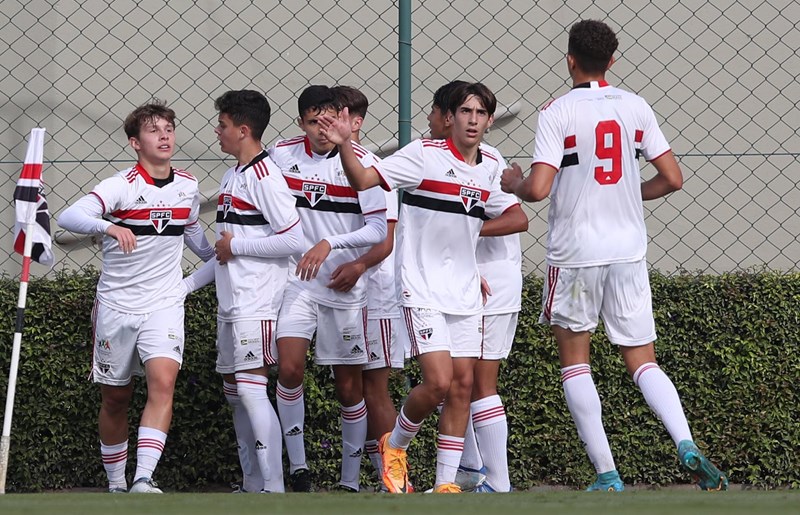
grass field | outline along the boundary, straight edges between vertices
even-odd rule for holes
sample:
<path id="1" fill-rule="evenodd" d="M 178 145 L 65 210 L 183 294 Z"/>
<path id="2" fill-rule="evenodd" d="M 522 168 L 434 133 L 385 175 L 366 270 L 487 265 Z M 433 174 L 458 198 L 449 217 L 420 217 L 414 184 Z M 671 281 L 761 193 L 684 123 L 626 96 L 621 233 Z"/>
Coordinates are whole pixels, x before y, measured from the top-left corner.
<path id="1" fill-rule="evenodd" d="M 713 515 L 760 514 L 779 515 L 800 513 L 800 491 L 732 491 L 723 493 L 677 490 L 650 490 L 612 494 L 569 491 L 523 492 L 500 495 L 463 494 L 459 495 L 406 495 L 326 493 L 306 494 L 243 495 L 221 494 L 166 494 L 162 496 L 136 496 L 87 493 L 11 494 L 0 497 L 0 515 L 30 514 L 85 515 L 144 515 L 149 514 L 230 515 L 249 514 L 270 515 L 278 513 L 327 515 L 343 514 L 348 515 L 387 513 L 402 514 L 434 513 L 438 515 L 458 514 L 506 515 L 515 513 L 557 514 L 588 513 L 592 515 L 631 515 L 694 514 Z"/>

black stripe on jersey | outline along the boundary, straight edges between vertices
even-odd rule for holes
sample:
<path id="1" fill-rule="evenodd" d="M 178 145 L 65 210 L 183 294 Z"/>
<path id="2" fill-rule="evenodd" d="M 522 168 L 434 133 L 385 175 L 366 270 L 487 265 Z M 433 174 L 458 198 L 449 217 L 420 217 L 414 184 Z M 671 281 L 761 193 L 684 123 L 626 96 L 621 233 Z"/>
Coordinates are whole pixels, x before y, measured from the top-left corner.
<path id="1" fill-rule="evenodd" d="M 245 225 L 249 226 L 268 225 L 268 223 L 262 214 L 246 215 L 240 215 L 230 210 L 224 217 L 222 211 L 217 211 L 216 223 L 228 223 L 236 225 Z"/>
<path id="2" fill-rule="evenodd" d="M 571 154 L 567 154 L 563 156 L 560 168 L 564 168 L 569 166 L 573 166 L 579 164 L 578 155 L 576 152 Z"/>
<path id="3" fill-rule="evenodd" d="M 474 207 L 467 213 L 462 202 L 452 202 L 443 200 L 414 194 L 404 191 L 401 202 L 408 205 L 430 210 L 464 215 L 482 219 L 484 216 L 485 209 L 478 206 Z"/>
<path id="4" fill-rule="evenodd" d="M 351 203 L 337 202 L 326 200 L 320 200 L 312 206 L 309 200 L 304 196 L 296 196 L 296 208 L 305 208 L 320 211 L 343 213 L 362 214 L 360 204 L 356 203 Z"/>
<path id="5" fill-rule="evenodd" d="M 637 160 L 641 157 L 642 153 L 641 149 L 637 148 L 635 151 L 635 159 Z"/>
<path id="6" fill-rule="evenodd" d="M 139 236 L 147 235 L 152 236 L 182 236 L 184 233 L 185 226 L 181 225 L 175 225 L 169 224 L 159 233 L 153 225 L 132 225 L 119 222 L 113 224 L 115 225 L 129 229 L 130 229 L 134 235 Z"/>

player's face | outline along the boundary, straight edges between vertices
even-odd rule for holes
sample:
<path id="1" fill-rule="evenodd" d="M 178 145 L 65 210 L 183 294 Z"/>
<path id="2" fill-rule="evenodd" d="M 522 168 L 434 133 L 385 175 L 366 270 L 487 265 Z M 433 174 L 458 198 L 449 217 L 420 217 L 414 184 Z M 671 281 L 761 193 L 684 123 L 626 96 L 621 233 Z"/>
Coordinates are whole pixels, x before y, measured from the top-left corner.
<path id="1" fill-rule="evenodd" d="M 237 155 L 242 135 L 241 126 L 236 125 L 227 113 L 221 113 L 218 118 L 218 123 L 215 129 L 215 133 L 220 144 L 221 151 L 227 154 L 233 155 Z"/>
<path id="2" fill-rule="evenodd" d="M 302 117 L 298 119 L 298 125 L 304 132 L 309 140 L 312 151 L 318 154 L 327 154 L 336 146 L 325 137 L 321 134 L 319 120 L 322 116 L 327 115 L 333 117 L 338 117 L 338 113 L 333 107 L 326 110 L 321 111 L 307 110 Z"/>
<path id="3" fill-rule="evenodd" d="M 164 163 L 168 163 L 173 155 L 175 139 L 174 126 L 169 122 L 162 118 L 155 118 L 143 124 L 140 129 L 138 137 L 133 137 L 129 139 L 130 144 L 138 154 L 141 161 L 154 164 Z"/>
<path id="4" fill-rule="evenodd" d="M 450 136 L 452 121 L 449 117 L 449 113 L 442 111 L 440 107 L 432 105 L 431 110 L 427 118 L 430 131 L 431 138 L 436 139 L 444 139 Z"/>
<path id="5" fill-rule="evenodd" d="M 466 146 L 474 146 L 479 144 L 482 140 L 484 134 L 493 122 L 493 116 L 489 114 L 479 98 L 474 95 L 470 95 L 456 110 L 453 120 L 452 137 L 456 142 Z"/>

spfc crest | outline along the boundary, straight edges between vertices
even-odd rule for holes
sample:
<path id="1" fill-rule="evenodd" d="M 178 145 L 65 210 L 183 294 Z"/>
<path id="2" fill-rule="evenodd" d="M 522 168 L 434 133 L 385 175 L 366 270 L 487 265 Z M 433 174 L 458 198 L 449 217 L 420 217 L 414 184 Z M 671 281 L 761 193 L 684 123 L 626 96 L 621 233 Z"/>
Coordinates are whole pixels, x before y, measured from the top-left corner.
<path id="1" fill-rule="evenodd" d="M 419 330 L 420 337 L 425 341 L 431 340 L 430 339 L 432 335 L 433 331 L 433 329 L 432 328 L 423 328 Z"/>
<path id="2" fill-rule="evenodd" d="M 153 225 L 158 233 L 161 233 L 164 229 L 170 222 L 172 218 L 172 210 L 150 210 L 150 220 Z"/>
<path id="3" fill-rule="evenodd" d="M 304 182 L 302 189 L 303 193 L 309 202 L 312 207 L 316 205 L 326 193 L 326 184 Z"/>
<path id="4" fill-rule="evenodd" d="M 462 186 L 460 189 L 460 195 L 463 204 L 467 213 L 469 213 L 476 204 L 478 204 L 481 199 L 481 191 L 479 190 L 466 187 Z"/>
<path id="5" fill-rule="evenodd" d="M 232 196 L 228 194 L 224 194 L 222 200 L 222 209 L 223 219 L 225 219 L 226 218 L 229 211 L 232 206 Z"/>

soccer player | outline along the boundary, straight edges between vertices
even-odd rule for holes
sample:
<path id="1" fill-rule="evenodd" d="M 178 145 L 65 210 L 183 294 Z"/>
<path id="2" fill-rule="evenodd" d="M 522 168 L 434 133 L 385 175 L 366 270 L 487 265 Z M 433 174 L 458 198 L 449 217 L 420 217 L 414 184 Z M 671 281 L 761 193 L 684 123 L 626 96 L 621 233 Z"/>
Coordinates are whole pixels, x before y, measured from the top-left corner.
<path id="1" fill-rule="evenodd" d="M 601 316 L 610 342 L 618 345 L 630 375 L 677 445 L 680 464 L 694 476 L 703 490 L 727 489 L 728 478 L 701 454 L 695 445 L 675 386 L 657 364 L 653 343 L 656 336 L 646 258 L 647 237 L 641 201 L 659 198 L 682 188 L 682 173 L 648 103 L 641 97 L 608 84 L 604 75 L 613 63 L 618 41 L 612 29 L 602 22 L 587 19 L 571 26 L 566 61 L 573 85 L 569 92 L 546 105 L 540 112 L 531 174 L 524 180 L 518 164 L 502 175 L 503 190 L 514 193 L 524 200 L 537 201 L 552 196 L 548 217 L 547 274 L 544 285 L 541 322 L 550 324 L 558 344 L 562 382 L 568 406 L 598 476 L 588 490 L 619 491 L 624 490 L 602 425 L 600 400 L 592 379 L 589 361 L 590 337 Z M 654 177 L 641 183 L 638 156 L 643 155 L 657 171 Z"/>
<path id="2" fill-rule="evenodd" d="M 452 137 L 446 140 L 418 139 L 370 168 L 362 165 L 350 140 L 349 114 L 345 108 L 340 118 L 325 116 L 322 121 L 324 134 L 338 145 L 347 178 L 355 189 L 362 190 L 379 185 L 388 190 L 404 187 L 397 233 L 397 256 L 403 311 L 412 354 L 420 364 L 423 380 L 411 390 L 398 416 L 393 431 L 381 436 L 380 445 L 383 462 L 383 480 L 391 493 L 406 493 L 408 489 L 406 450 L 426 417 L 444 400 L 439 428 L 435 493 L 454 493 L 462 491 L 454 482 L 462 451 L 469 410 L 474 365 L 480 353 L 481 334 L 482 288 L 475 253 L 483 215 L 497 216 L 512 205 L 504 202 L 509 197 L 491 194 L 501 168 L 496 157 L 480 148 L 483 135 L 492 123 L 496 104 L 494 94 L 481 83 L 461 85 L 453 94 L 448 109 L 453 116 Z"/>
<path id="3" fill-rule="evenodd" d="M 367 412 L 362 387 L 361 372 L 370 355 L 366 338 L 366 278 L 360 278 L 349 291 L 334 288 L 343 272 L 341 266 L 359 258 L 365 249 L 386 239 L 386 208 L 383 193 L 378 189 L 362 192 L 355 192 L 347 182 L 336 147 L 320 131 L 319 119 L 324 115 L 336 116 L 338 112 L 337 98 L 328 86 L 311 85 L 298 96 L 299 125 L 305 135 L 276 142 L 269 152 L 283 174 L 295 198 L 305 236 L 304 255 L 296 261 L 295 275 L 291 275 L 279 316 L 277 335 L 279 377 L 276 397 L 290 464 L 290 482 L 294 491 L 307 491 L 311 488 L 303 441 L 304 410 L 303 381 L 306 354 L 315 331 L 315 363 L 332 366 L 337 396 L 341 406 L 342 436 L 343 443 L 340 488 L 349 491 L 359 491 L 360 464 L 367 430 Z M 357 144 L 358 160 L 368 166 L 375 162 L 375 156 Z"/>
<path id="4" fill-rule="evenodd" d="M 504 406 L 497 390 L 497 383 L 500 361 L 507 358 L 513 342 L 521 303 L 522 276 L 520 239 L 518 233 L 527 230 L 529 220 L 518 204 L 483 225 L 477 245 L 477 260 L 480 273 L 492 290 L 484 307 L 481 352 L 475 367 L 469 419 L 465 435 L 464 450 L 455 482 L 465 491 L 492 492 L 507 492 L 511 489 L 507 460 L 507 444 L 508 428 Z M 432 138 L 445 139 L 450 136 L 453 119 L 446 108 L 452 92 L 465 81 L 454 81 L 442 86 L 435 92 L 428 120 Z M 501 168 L 506 168 L 506 162 L 497 150 L 482 143 L 482 148 L 493 153 L 500 163 Z M 509 196 L 507 202 L 519 202 L 516 198 L 506 193 L 497 192 L 498 195 Z M 495 238 L 492 234 L 505 234 Z"/>
<path id="5" fill-rule="evenodd" d="M 383 242 L 376 245 L 353 262 L 342 265 L 333 287 L 337 289 L 349 289 L 365 272 L 369 271 L 367 287 L 367 339 L 370 350 L 369 361 L 364 367 L 362 374 L 364 397 L 367 408 L 367 438 L 365 448 L 379 479 L 382 474 L 382 464 L 378 447 L 378 439 L 384 434 L 392 430 L 397 413 L 388 391 L 390 369 L 404 369 L 404 346 L 398 340 L 397 328 L 401 315 L 395 279 L 394 238 L 398 207 L 397 192 L 384 192 L 387 209 L 387 235 Z M 347 107 L 350 115 L 352 141 L 360 145 L 360 130 L 367 112 L 368 101 L 365 95 L 355 88 L 347 86 L 336 86 L 331 89 L 337 97 L 340 108 Z M 381 479 L 380 484 L 385 488 Z"/>
<path id="6" fill-rule="evenodd" d="M 130 145 L 137 153 L 138 163 L 97 184 L 90 194 L 79 199 L 59 216 L 58 225 L 77 234 L 102 234 L 102 265 L 93 313 L 93 360 L 91 377 L 100 385 L 99 433 L 102 458 L 109 482 L 109 492 L 127 492 L 125 473 L 128 449 L 128 409 L 133 392 L 132 376 L 146 376 L 147 399 L 138 430 L 137 465 L 130 493 L 163 493 L 151 478 L 163 451 L 171 420 L 174 388 L 184 349 L 184 300 L 186 293 L 182 281 L 181 263 L 184 243 L 204 261 L 213 257 L 213 251 L 197 221 L 200 201 L 197 180 L 187 172 L 170 166 L 175 144 L 175 113 L 162 102 L 154 101 L 139 107 L 127 116 L 123 126 Z"/>
<path id="7" fill-rule="evenodd" d="M 244 476 L 243 491 L 284 492 L 281 425 L 267 395 L 267 367 L 276 364 L 275 324 L 289 272 L 289 256 L 302 251 L 303 234 L 294 199 L 279 169 L 269 157 L 260 140 L 269 122 L 271 110 L 268 100 L 256 90 L 227 91 L 214 102 L 219 115 L 215 131 L 222 151 L 235 157 L 238 163 L 226 172 L 222 179 L 218 198 L 215 278 L 218 303 L 217 371 L 223 375 L 223 391 L 232 409 Z"/>

